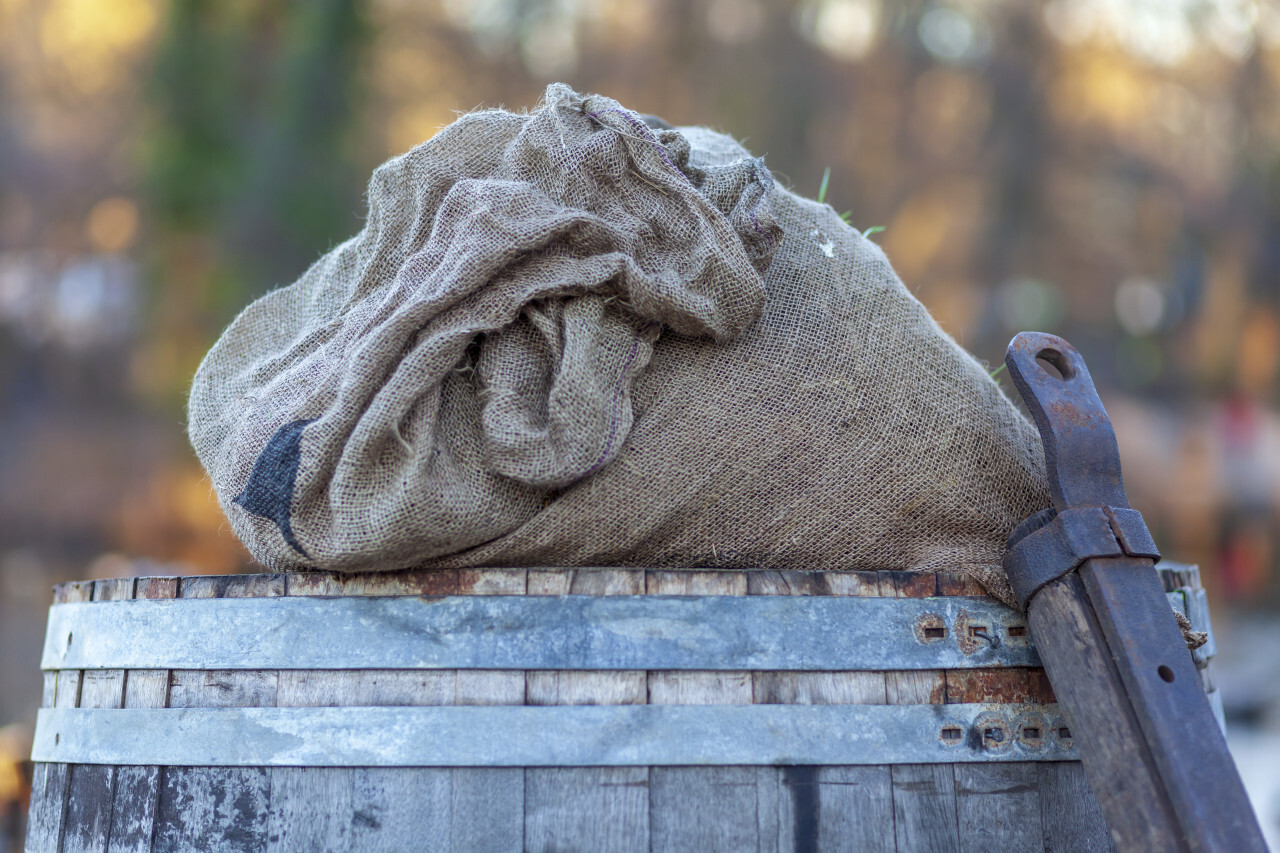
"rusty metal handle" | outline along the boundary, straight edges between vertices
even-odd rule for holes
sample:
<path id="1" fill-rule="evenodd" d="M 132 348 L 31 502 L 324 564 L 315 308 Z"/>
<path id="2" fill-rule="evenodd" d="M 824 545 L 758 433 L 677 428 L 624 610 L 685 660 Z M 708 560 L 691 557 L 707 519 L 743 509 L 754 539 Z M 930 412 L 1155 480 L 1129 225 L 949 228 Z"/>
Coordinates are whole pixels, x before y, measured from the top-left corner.
<path id="1" fill-rule="evenodd" d="M 1042 436 L 1054 509 L 1035 514 L 1014 531 L 1004 566 L 1028 614 L 1028 624 L 1057 696 L 1081 730 L 1078 738 L 1084 767 L 1120 850 L 1263 851 L 1267 848 L 1154 569 L 1155 547 L 1140 515 L 1128 506 L 1114 431 L 1081 355 L 1065 339 L 1045 333 L 1024 332 L 1013 338 L 1004 361 Z"/>

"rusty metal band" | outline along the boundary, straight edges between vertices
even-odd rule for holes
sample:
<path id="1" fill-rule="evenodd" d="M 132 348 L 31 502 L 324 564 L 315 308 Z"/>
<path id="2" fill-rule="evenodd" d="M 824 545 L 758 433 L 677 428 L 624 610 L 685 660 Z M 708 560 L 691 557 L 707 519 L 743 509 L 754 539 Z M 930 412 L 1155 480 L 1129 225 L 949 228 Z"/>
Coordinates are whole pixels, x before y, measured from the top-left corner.
<path id="1" fill-rule="evenodd" d="M 31 754 L 34 761 L 109 765 L 398 767 L 471 766 L 826 765 L 1077 760 L 1069 726 L 1057 705 L 956 704 L 952 705 L 678 705 L 399 707 L 152 709 L 41 709 Z"/>

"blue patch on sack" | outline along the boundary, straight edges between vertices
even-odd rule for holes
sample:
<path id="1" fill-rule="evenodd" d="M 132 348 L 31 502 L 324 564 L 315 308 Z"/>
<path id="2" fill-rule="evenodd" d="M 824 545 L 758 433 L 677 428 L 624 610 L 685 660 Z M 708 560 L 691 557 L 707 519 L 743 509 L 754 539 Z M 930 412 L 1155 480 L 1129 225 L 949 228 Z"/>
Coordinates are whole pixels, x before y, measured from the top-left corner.
<path id="1" fill-rule="evenodd" d="M 295 538 L 290 520 L 292 499 L 299 464 L 302 433 L 305 427 L 315 420 L 296 420 L 281 427 L 264 447 L 255 463 L 244 490 L 232 500 L 250 513 L 275 522 L 280 529 L 285 542 L 304 557 L 311 559 Z"/>

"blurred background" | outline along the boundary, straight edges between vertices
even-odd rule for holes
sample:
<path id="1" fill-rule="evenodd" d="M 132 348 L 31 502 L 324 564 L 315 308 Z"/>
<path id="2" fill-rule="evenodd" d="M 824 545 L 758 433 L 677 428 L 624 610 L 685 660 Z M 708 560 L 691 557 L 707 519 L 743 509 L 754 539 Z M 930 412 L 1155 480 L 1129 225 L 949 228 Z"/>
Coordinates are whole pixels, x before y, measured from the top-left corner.
<path id="1" fill-rule="evenodd" d="M 183 397 L 199 360 L 222 328 L 252 297 L 293 280 L 321 253 L 362 227 L 364 184 L 376 164 L 425 140 L 460 111 L 482 106 L 533 107 L 547 82 L 560 80 L 678 124 L 706 124 L 741 138 L 787 185 L 815 196 L 829 167 L 828 201 L 879 240 L 905 281 L 951 335 L 994 368 L 1013 333 L 1030 328 L 1063 334 L 1085 354 L 1118 431 L 1130 494 L 1169 557 L 1201 564 L 1219 634 L 1222 691 L 1245 778 L 1274 839 L 1280 828 L 1280 418 L 1280 1 L 1246 0 L 531 0 L 0 0 L 0 821 L 21 822 L 21 765 L 40 692 L 38 661 L 50 584 L 74 578 L 242 571 L 252 564 L 229 530 L 184 436 Z"/>

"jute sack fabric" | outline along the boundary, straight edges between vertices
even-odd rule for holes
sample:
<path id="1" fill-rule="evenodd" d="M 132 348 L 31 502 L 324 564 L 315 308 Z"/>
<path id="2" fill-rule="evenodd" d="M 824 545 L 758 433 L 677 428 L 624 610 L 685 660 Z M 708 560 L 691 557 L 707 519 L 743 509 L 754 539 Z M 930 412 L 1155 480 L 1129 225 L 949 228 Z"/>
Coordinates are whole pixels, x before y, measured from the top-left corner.
<path id="1" fill-rule="evenodd" d="M 1011 602 L 999 561 L 1011 526 L 1049 503 L 1038 436 L 978 363 L 939 328 L 894 273 L 883 252 L 826 207 L 776 185 L 764 164 L 728 137 L 700 128 L 656 130 L 614 101 L 553 84 L 529 114 L 489 111 L 467 114 L 416 149 L 379 167 L 369 186 L 366 228 L 319 260 L 299 281 L 252 303 L 215 344 L 196 374 L 189 407 L 189 435 L 235 530 L 256 558 L 271 569 L 389 570 L 415 566 L 603 566 L 963 570 Z"/>

